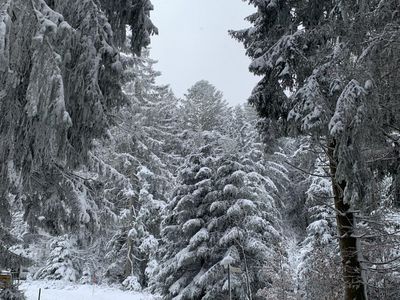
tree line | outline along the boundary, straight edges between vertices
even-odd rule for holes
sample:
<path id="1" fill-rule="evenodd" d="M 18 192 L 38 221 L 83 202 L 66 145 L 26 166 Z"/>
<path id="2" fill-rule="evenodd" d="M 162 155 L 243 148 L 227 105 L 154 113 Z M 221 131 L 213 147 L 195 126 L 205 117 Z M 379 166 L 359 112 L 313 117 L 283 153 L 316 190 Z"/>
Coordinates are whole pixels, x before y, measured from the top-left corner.
<path id="1" fill-rule="evenodd" d="M 262 77 L 250 96 L 249 105 L 230 107 L 219 90 L 205 79 L 195 83 L 180 100 L 168 86 L 158 85 L 155 64 L 146 48 L 157 29 L 150 20 L 151 3 L 147 0 L 113 1 L 4 0 L 0 7 L 0 249 L 0 266 L 12 253 L 23 254 L 36 262 L 32 269 L 35 278 L 88 283 L 95 277 L 131 290 L 148 290 L 169 299 L 195 299 L 226 298 L 230 291 L 234 299 L 398 299 L 398 241 L 400 190 L 399 149 L 400 107 L 398 98 L 399 10 L 397 0 L 325 1 L 278 0 L 247 1 L 257 9 L 248 19 L 251 27 L 229 33 L 244 45 L 251 62 L 250 71 Z M 228 265 L 235 268 L 228 287 Z"/>

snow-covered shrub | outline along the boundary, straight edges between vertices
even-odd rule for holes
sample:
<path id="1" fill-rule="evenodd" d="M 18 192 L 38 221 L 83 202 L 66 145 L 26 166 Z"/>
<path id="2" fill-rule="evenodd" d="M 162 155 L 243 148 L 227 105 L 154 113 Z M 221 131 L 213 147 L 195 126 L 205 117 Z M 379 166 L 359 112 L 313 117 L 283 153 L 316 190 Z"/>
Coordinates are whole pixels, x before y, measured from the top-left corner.
<path id="1" fill-rule="evenodd" d="M 260 271 L 262 275 L 268 278 L 268 284 L 265 288 L 260 289 L 256 292 L 255 299 L 266 300 L 284 299 L 289 300 L 293 300 L 297 299 L 295 295 L 294 283 L 292 275 L 293 275 L 293 271 L 287 262 L 287 258 L 282 252 L 281 255 L 276 255 L 273 259 L 272 263 L 263 265 Z"/>
<path id="2" fill-rule="evenodd" d="M 15 286 L 11 286 L 10 288 L 2 289 L 0 291 L 0 299 L 3 300 L 25 300 L 26 298 L 22 291 L 21 291 Z"/>
<path id="3" fill-rule="evenodd" d="M 50 250 L 47 261 L 45 266 L 38 270 L 34 276 L 35 279 L 40 279 L 61 280 L 73 282 L 77 281 L 79 274 L 79 266 L 75 259 L 74 250 L 76 246 L 76 241 L 68 235 L 57 237 L 50 243 Z"/>
<path id="4" fill-rule="evenodd" d="M 81 278 L 79 279 L 79 283 L 82 284 L 90 284 L 94 283 L 93 280 L 92 272 L 91 268 L 87 265 L 85 265 L 83 269 Z"/>
<path id="5" fill-rule="evenodd" d="M 123 286 L 125 290 L 140 291 L 142 290 L 142 287 L 138 280 L 139 279 L 135 276 L 128 276 L 122 283 Z"/>

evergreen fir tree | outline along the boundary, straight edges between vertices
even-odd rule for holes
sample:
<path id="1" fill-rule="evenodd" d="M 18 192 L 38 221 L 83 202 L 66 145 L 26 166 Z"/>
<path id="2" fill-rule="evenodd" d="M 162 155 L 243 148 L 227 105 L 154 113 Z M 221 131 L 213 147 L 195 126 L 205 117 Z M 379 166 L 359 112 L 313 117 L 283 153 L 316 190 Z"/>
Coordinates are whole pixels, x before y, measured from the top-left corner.
<path id="1" fill-rule="evenodd" d="M 127 28 L 128 26 L 132 35 L 129 42 L 129 49 L 131 49 L 134 54 L 140 56 L 142 51 L 143 46 L 146 47 L 150 44 L 150 36 L 154 34 L 158 34 L 158 30 L 152 22 L 150 18 L 150 11 L 153 10 L 153 6 L 150 0 L 139 0 L 117 1 L 101 0 L 102 7 L 106 12 L 114 33 L 114 40 L 119 47 L 125 47 L 127 40 Z"/>
<path id="2" fill-rule="evenodd" d="M 365 20 L 372 15 L 387 15 L 383 12 L 394 3 L 392 1 L 376 2 L 362 1 L 358 2 L 335 1 L 249 1 L 259 10 L 249 18 L 252 28 L 231 34 L 244 43 L 248 54 L 253 60 L 249 70 L 263 77 L 251 96 L 250 101 L 257 109 L 260 115 L 271 120 L 270 124 L 277 124 L 287 132 L 289 124 L 292 132 L 311 134 L 321 148 L 325 152 L 331 168 L 330 172 L 340 241 L 340 247 L 346 299 L 366 299 L 366 287 L 362 273 L 360 245 L 355 236 L 357 224 L 353 211 L 372 201 L 372 193 L 369 182 L 373 168 L 366 164 L 369 155 L 383 150 L 389 152 L 394 149 L 382 140 L 383 136 L 379 129 L 398 122 L 397 118 L 392 118 L 390 122 L 385 123 L 385 113 L 379 113 L 383 107 L 390 106 L 392 102 L 389 97 L 381 97 L 374 93 L 374 67 L 362 58 L 367 53 L 371 53 L 369 48 L 371 27 L 379 31 L 381 27 L 398 22 L 398 17 L 366 27 Z M 367 154 L 363 151 L 363 147 L 368 147 L 372 150 Z M 394 45 L 390 44 L 383 47 L 390 50 Z M 291 95 L 287 96 L 287 91 L 291 89 Z"/>
<path id="3" fill-rule="evenodd" d="M 182 101 L 181 114 L 182 112 L 184 123 L 183 128 L 198 132 L 203 131 L 222 130 L 223 126 L 223 119 L 221 119 L 229 110 L 226 102 L 223 98 L 223 94 L 219 91 L 211 84 L 207 80 L 202 80 L 197 82 L 190 88 Z"/>
<path id="4" fill-rule="evenodd" d="M 116 226 L 117 233 L 110 233 L 114 236 L 108 244 L 108 253 L 105 259 L 111 263 L 106 271 L 107 277 L 123 282 L 126 288 L 138 290 L 147 287 L 153 279 L 152 273 L 157 264 L 156 251 L 160 235 L 159 228 L 162 216 L 161 212 L 173 188 L 175 179 L 173 174 L 178 162 L 174 153 L 177 142 L 175 113 L 177 100 L 167 86 L 158 86 L 155 81 L 159 73 L 153 69 L 154 61 L 149 58 L 145 52 L 141 58 L 125 55 L 123 60 L 126 65 L 126 74 L 127 81 L 124 87 L 124 91 L 130 102 L 117 113 L 119 121 L 110 131 L 112 143 L 105 152 L 101 143 L 98 148 L 98 156 L 123 176 L 126 180 L 124 189 L 127 193 L 120 193 L 120 190 L 112 189 L 107 197 L 111 203 L 115 203 L 116 213 L 120 216 Z"/>
<path id="5" fill-rule="evenodd" d="M 339 246 L 336 240 L 336 226 L 334 210 L 331 203 L 332 195 L 331 183 L 327 175 L 327 171 L 318 166 L 312 173 L 321 177 L 312 176 L 308 177 L 309 187 L 306 193 L 307 198 L 305 205 L 308 210 L 308 216 L 309 224 L 306 231 L 306 235 L 300 246 L 302 259 L 298 272 L 299 292 L 304 299 L 320 299 L 321 297 L 331 299 L 340 298 L 344 296 L 340 287 L 343 284 L 340 275 L 340 265 Z M 318 161 L 315 163 L 320 165 L 323 163 Z"/>
<path id="6" fill-rule="evenodd" d="M 99 203 L 95 197 L 91 198 L 90 186 L 94 181 L 76 171 L 87 163 L 92 140 L 103 136 L 112 119 L 110 112 L 124 101 L 120 83 L 122 68 L 118 51 L 113 42 L 113 30 L 98 1 L 48 1 L 48 5 L 44 0 L 22 1 L 5 1 L 1 6 L 0 21 L 0 75 L 2 79 L 0 85 L 0 113 L 2 117 L 0 123 L 0 164 L 1 180 L 0 201 L 5 223 L 9 217 L 7 199 L 10 192 L 24 200 L 27 221 L 31 227 L 31 231 L 35 231 L 37 226 L 41 226 L 53 234 L 61 234 L 66 231 L 79 229 L 82 224 L 90 231 L 95 230 L 98 219 L 97 210 L 105 204 Z M 148 40 L 140 38 L 135 41 L 135 50 L 148 44 Z M 131 19 L 129 23 L 141 27 L 143 23 L 143 17 Z M 143 5 L 131 9 L 131 13 L 142 12 Z M 115 23 L 116 13 L 109 16 L 110 23 Z M 45 216 L 46 222 L 38 222 L 38 216 Z"/>
<path id="7" fill-rule="evenodd" d="M 72 239 L 67 235 L 58 237 L 53 240 L 50 245 L 50 253 L 45 266 L 37 271 L 34 277 L 37 279 L 42 279 L 63 280 L 72 282 L 76 282 L 78 278 L 80 269 L 74 257 L 73 248 L 76 247 L 74 239 Z"/>
<path id="8" fill-rule="evenodd" d="M 271 279 L 260 272 L 277 254 L 281 246 L 279 230 L 279 213 L 273 195 L 274 184 L 269 179 L 258 173 L 255 164 L 248 160 L 241 161 L 239 156 L 224 151 L 223 145 L 218 145 L 216 137 L 207 136 L 200 152 L 191 156 L 187 161 L 186 167 L 181 171 L 181 185 L 176 189 L 174 199 L 168 204 L 162 232 L 163 241 L 162 264 L 158 278 L 162 294 L 168 299 L 209 299 L 228 295 L 227 266 L 230 264 L 241 269 L 241 273 L 232 275 L 232 291 L 236 298 L 247 299 L 269 284 Z"/>

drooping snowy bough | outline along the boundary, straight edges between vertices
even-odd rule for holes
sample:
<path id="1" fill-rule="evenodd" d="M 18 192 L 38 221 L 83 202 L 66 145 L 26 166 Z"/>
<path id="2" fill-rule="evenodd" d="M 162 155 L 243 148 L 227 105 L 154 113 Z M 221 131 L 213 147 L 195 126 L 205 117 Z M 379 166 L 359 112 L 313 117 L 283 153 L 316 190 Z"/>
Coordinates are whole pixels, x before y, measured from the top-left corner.
<path id="1" fill-rule="evenodd" d="M 103 205 L 81 195 L 87 193 L 85 186 L 90 179 L 73 173 L 77 167 L 87 164 L 92 139 L 102 136 L 112 120 L 112 109 L 123 103 L 124 99 L 121 88 L 122 68 L 115 36 L 111 24 L 118 23 L 117 34 L 122 39 L 121 27 L 129 24 L 136 35 L 145 36 L 136 38 L 135 47 L 137 55 L 141 48 L 149 43 L 148 37 L 155 31 L 155 27 L 149 27 L 148 12 L 151 8 L 149 1 L 133 1 L 135 5 L 130 5 L 130 14 L 137 16 L 121 21 L 117 14 L 125 15 L 122 7 L 114 8 L 113 13 L 105 14 L 106 9 L 97 1 L 91 0 L 52 1 L 36 0 L 2 0 L 0 4 L 0 85 L 0 160 L 1 182 L 0 203 L 7 207 L 9 191 L 17 194 L 24 199 L 27 220 L 34 227 L 38 221 L 35 216 L 43 215 L 48 218 L 43 225 L 53 233 L 59 233 L 70 227 L 84 225 L 88 227 L 96 226 L 95 207 Z M 7 222 L 9 217 L 5 208 L 3 222 Z"/>

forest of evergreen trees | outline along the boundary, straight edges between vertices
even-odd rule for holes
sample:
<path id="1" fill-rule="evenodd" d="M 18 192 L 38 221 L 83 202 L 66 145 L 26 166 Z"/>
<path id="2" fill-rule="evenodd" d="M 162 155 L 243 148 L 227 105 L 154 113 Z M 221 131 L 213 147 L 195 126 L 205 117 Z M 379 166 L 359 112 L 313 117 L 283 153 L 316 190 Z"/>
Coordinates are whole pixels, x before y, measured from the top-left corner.
<path id="1" fill-rule="evenodd" d="M 248 17 L 249 28 L 229 32 L 245 49 L 252 62 L 248 70 L 261 77 L 246 103 L 232 108 L 215 85 L 203 79 L 193 84 L 182 98 L 177 97 L 169 86 L 156 83 L 160 74 L 148 48 L 152 35 L 159 32 L 149 17 L 153 6 L 148 0 L 0 0 L 0 269 L 29 266 L 31 280 L 58 280 L 90 285 L 95 278 L 105 284 L 118 284 L 122 289 L 148 292 L 167 300 L 214 299 L 230 299 L 251 300 L 328 299 L 363 300 L 367 299 L 400 300 L 400 0 L 248 0 L 256 12 Z M 0 290 L 0 300 L 26 299 L 14 288 Z"/>

